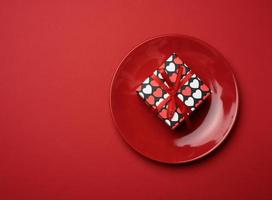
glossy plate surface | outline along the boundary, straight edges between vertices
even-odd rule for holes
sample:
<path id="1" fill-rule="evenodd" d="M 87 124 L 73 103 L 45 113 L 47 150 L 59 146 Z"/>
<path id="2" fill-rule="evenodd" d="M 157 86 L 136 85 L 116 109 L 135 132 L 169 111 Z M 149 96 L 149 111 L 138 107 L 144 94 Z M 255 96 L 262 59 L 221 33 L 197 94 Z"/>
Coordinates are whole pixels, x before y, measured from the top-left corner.
<path id="1" fill-rule="evenodd" d="M 217 50 L 200 40 L 188 36 L 178 35 L 168 35 L 151 39 L 143 43 L 130 52 L 127 56 L 121 63 L 114 76 L 111 87 L 110 105 L 113 119 L 118 131 L 127 143 L 135 150 L 141 154 L 153 160 L 168 163 L 183 163 L 193 161 L 206 155 L 217 147 L 226 137 L 229 133 L 236 118 L 238 107 L 238 93 L 236 81 L 234 75 L 228 62 Z M 137 86 L 161 64 L 168 57 L 175 51 L 179 57 L 211 88 L 212 94 L 202 106 L 190 116 L 190 120 L 182 124 L 174 131 L 164 124 L 136 94 L 135 90 Z"/>

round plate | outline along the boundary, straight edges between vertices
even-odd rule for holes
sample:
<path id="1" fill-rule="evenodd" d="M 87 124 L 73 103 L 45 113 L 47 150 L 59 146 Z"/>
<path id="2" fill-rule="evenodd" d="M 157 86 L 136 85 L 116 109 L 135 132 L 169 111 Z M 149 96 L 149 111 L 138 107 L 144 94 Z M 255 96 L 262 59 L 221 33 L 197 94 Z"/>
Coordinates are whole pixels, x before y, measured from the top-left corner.
<path id="1" fill-rule="evenodd" d="M 115 73 L 111 87 L 110 103 L 113 120 L 119 132 L 126 142 L 134 149 L 141 154 L 153 160 L 168 163 L 183 163 L 192 161 L 200 158 L 206 155 L 217 147 L 226 137 L 229 133 L 233 125 L 236 118 L 238 106 L 238 93 L 236 80 L 228 62 L 219 52 L 204 42 L 192 37 L 181 35 L 168 35 L 151 39 L 141 44 L 131 51 L 121 63 Z M 212 94 L 202 106 L 189 117 L 189 120 L 179 126 L 176 130 L 172 130 L 160 119 L 151 110 L 136 94 L 135 90 L 137 86 L 170 56 L 174 52 L 212 89 Z"/>

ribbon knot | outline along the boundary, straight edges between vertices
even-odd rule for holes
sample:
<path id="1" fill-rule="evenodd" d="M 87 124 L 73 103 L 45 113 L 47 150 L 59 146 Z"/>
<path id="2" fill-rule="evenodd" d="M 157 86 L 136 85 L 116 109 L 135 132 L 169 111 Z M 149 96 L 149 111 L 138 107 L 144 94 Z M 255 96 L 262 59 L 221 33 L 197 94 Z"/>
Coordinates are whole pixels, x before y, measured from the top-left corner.
<path id="1" fill-rule="evenodd" d="M 183 85 L 190 79 L 193 74 L 191 70 L 190 72 L 185 75 L 183 79 L 181 79 L 184 70 L 184 66 L 179 66 L 177 73 L 177 76 L 174 85 L 171 81 L 164 69 L 159 69 L 159 71 L 162 76 L 165 83 L 163 81 L 153 74 L 152 77 L 168 94 L 169 96 L 161 102 L 160 103 L 156 109 L 158 113 L 164 106 L 164 105 L 168 103 L 167 113 L 167 117 L 170 121 L 171 120 L 174 114 L 177 107 L 178 106 L 185 119 L 189 118 L 188 117 L 188 113 L 192 112 L 191 111 L 177 95 L 178 92 Z"/>

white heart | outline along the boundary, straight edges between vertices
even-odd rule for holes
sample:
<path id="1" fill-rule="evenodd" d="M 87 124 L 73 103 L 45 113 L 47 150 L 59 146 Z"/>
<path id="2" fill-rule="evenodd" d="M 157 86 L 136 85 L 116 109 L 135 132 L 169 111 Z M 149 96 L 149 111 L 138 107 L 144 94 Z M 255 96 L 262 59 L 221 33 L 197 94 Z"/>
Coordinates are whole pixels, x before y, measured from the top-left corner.
<path id="1" fill-rule="evenodd" d="M 143 93 L 147 94 L 151 94 L 152 92 L 152 87 L 149 85 L 148 85 L 143 89 Z"/>
<path id="2" fill-rule="evenodd" d="M 192 94 L 193 97 L 197 99 L 201 99 L 202 95 L 201 91 L 198 89 Z"/>
<path id="3" fill-rule="evenodd" d="M 173 60 L 173 56 L 171 56 L 166 60 L 169 62 L 171 62 Z"/>
<path id="4" fill-rule="evenodd" d="M 144 94 L 141 92 L 139 92 L 139 94 L 144 100 Z"/>
<path id="5" fill-rule="evenodd" d="M 193 88 L 198 88 L 199 86 L 199 81 L 196 79 L 194 79 L 193 82 L 190 83 L 190 86 Z"/>
<path id="6" fill-rule="evenodd" d="M 161 79 L 163 79 L 162 75 L 161 74 L 160 72 L 157 76 Z"/>
<path id="7" fill-rule="evenodd" d="M 167 125 L 171 126 L 171 125 L 170 121 L 166 119 L 165 122 Z"/>
<path id="8" fill-rule="evenodd" d="M 145 84 L 149 83 L 149 76 L 143 83 Z"/>
<path id="9" fill-rule="evenodd" d="M 175 112 L 171 120 L 171 121 L 176 122 L 178 121 L 178 116 L 177 112 Z"/>
<path id="10" fill-rule="evenodd" d="M 166 66 L 166 70 L 170 72 L 174 72 L 175 70 L 175 65 L 172 61 L 170 64 Z"/>
<path id="11" fill-rule="evenodd" d="M 156 105 L 157 106 L 165 99 L 161 98 L 155 103 Z"/>
<path id="12" fill-rule="evenodd" d="M 191 97 L 189 97 L 184 103 L 188 106 L 190 107 L 194 105 L 194 99 Z"/>
<path id="13" fill-rule="evenodd" d="M 182 101 L 184 101 L 184 99 L 183 95 L 179 94 L 178 93 L 178 98 Z"/>
<path id="14" fill-rule="evenodd" d="M 165 94 L 164 94 L 163 98 L 164 97 L 165 100 L 169 95 L 168 93 Z"/>

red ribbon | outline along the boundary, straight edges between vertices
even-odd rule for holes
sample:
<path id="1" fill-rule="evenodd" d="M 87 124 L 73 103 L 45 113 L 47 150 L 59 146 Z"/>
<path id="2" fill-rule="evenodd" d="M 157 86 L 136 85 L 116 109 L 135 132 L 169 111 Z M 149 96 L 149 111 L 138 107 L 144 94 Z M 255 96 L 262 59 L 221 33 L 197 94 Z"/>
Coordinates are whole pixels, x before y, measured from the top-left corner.
<path id="1" fill-rule="evenodd" d="M 167 112 L 167 118 L 170 119 L 172 118 L 174 114 L 176 109 L 176 105 L 179 107 L 185 119 L 187 119 L 189 115 L 186 115 L 192 111 L 185 105 L 183 101 L 182 101 L 177 97 L 177 93 L 184 84 L 190 79 L 193 74 L 191 70 L 187 75 L 186 73 L 185 77 L 181 80 L 181 78 L 183 73 L 184 67 L 179 67 L 178 70 L 177 76 L 174 84 L 170 81 L 169 77 L 165 71 L 163 70 L 165 69 L 160 69 L 159 71 L 161 74 L 166 83 L 165 85 L 164 82 L 163 82 L 156 76 L 154 74 L 151 76 L 160 86 L 162 88 L 170 95 L 165 99 L 157 106 L 156 111 L 159 112 L 164 106 L 166 104 L 169 102 Z"/>

